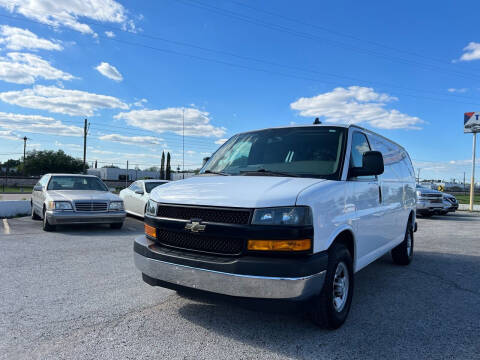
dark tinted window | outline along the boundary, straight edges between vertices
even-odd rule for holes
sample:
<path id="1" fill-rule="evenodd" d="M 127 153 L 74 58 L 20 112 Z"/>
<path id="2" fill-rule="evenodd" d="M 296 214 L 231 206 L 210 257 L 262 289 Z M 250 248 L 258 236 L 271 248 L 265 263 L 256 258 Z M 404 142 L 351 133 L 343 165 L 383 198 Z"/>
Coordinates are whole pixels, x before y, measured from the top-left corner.
<path id="1" fill-rule="evenodd" d="M 265 176 L 270 172 L 279 172 L 296 176 L 330 178 L 337 178 L 342 164 L 343 148 L 346 129 L 342 128 L 323 127 L 304 127 L 272 129 L 240 134 L 232 138 L 220 148 L 202 170 L 202 172 L 220 172 L 232 175 L 241 175 L 259 170 L 265 171 Z"/>
<path id="2" fill-rule="evenodd" d="M 149 193 L 156 187 L 162 185 L 166 183 L 167 182 L 146 182 L 145 185 L 146 192 Z"/>

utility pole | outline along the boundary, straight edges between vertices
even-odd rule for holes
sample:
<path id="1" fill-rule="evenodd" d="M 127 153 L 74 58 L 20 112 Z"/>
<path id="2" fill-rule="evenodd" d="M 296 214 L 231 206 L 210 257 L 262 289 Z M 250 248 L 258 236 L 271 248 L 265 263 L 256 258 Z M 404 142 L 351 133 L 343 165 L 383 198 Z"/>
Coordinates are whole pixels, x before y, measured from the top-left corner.
<path id="1" fill-rule="evenodd" d="M 185 146 L 184 148 L 185 142 L 185 127 L 184 116 L 185 110 L 186 109 L 182 108 L 182 122 L 183 134 L 182 138 L 183 144 L 183 163 L 182 167 L 183 169 L 182 173 L 182 177 L 184 180 L 185 165 L 184 161 L 185 151 Z"/>
<path id="2" fill-rule="evenodd" d="M 23 162 L 23 174 L 25 177 L 25 169 L 26 161 L 25 163 L 26 157 L 26 143 L 28 139 L 26 136 L 24 136 L 23 141 L 24 141 Z"/>
<path id="3" fill-rule="evenodd" d="M 474 206 L 474 202 L 475 182 L 475 171 L 476 151 L 476 132 L 474 132 L 473 135 L 472 159 L 472 173 L 471 177 L 470 194 L 470 200 L 469 211 L 473 211 Z"/>
<path id="4" fill-rule="evenodd" d="M 418 183 L 420 183 L 420 174 L 421 168 L 416 169 L 418 170 L 417 184 Z"/>
<path id="5" fill-rule="evenodd" d="M 125 188 L 129 187 L 128 186 L 129 168 L 129 163 L 127 159 L 126 170 L 125 184 Z"/>
<path id="6" fill-rule="evenodd" d="M 84 122 L 84 137 L 83 156 L 83 174 L 86 174 L 86 148 L 87 138 L 89 126 L 91 124 L 87 123 L 87 119 L 85 119 Z"/>
<path id="7" fill-rule="evenodd" d="M 464 172 L 463 181 L 464 195 L 466 194 L 466 190 L 465 177 L 465 170 Z"/>

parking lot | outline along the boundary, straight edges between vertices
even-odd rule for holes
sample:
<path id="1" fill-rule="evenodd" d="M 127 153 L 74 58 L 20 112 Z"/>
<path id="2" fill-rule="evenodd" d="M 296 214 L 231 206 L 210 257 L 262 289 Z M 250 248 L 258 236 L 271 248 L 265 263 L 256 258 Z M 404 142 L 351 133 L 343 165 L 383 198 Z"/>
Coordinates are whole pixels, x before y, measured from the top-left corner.
<path id="1" fill-rule="evenodd" d="M 170 290 L 150 287 L 143 282 L 132 261 L 132 242 L 134 237 L 143 232 L 143 224 L 139 219 L 128 218 L 122 230 L 112 230 L 106 226 L 59 227 L 57 232 L 46 233 L 41 230 L 41 224 L 26 217 L 0 221 L 0 313 L 0 359 L 36 358 L 41 359 L 76 358 L 80 359 L 173 358 L 192 359 L 215 358 L 292 358 L 339 359 L 372 358 L 390 359 L 477 358 L 480 351 L 480 216 L 467 213 L 418 220 L 419 229 L 415 237 L 416 254 L 413 263 L 407 267 L 395 266 L 387 255 L 357 274 L 354 300 L 349 318 L 343 327 L 333 332 L 317 328 L 299 314 L 275 313 L 262 308 L 257 311 L 223 301 L 205 301 L 194 298 L 185 298 Z"/>

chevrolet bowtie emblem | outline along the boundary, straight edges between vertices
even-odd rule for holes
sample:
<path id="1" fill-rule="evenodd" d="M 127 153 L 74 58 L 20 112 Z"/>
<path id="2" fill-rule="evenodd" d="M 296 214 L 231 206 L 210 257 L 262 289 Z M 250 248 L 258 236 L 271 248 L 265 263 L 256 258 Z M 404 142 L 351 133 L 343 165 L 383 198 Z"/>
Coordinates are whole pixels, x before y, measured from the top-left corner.
<path id="1" fill-rule="evenodd" d="M 190 230 L 190 231 L 195 233 L 200 232 L 205 230 L 206 226 L 207 225 L 200 224 L 199 222 L 193 221 L 191 222 L 186 224 L 185 226 L 185 230 Z"/>

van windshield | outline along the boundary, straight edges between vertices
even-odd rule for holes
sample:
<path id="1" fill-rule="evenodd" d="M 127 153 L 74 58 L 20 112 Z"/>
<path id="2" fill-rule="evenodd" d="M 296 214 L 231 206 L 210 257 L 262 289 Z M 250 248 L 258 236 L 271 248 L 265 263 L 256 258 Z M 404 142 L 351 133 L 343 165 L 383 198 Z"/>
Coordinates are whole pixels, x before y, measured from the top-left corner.
<path id="1" fill-rule="evenodd" d="M 304 127 L 271 129 L 241 134 L 234 136 L 219 149 L 201 170 L 200 174 L 217 173 L 225 175 L 247 175 L 315 177 L 333 179 L 338 179 L 341 170 L 346 132 L 346 128 L 328 127 Z"/>

